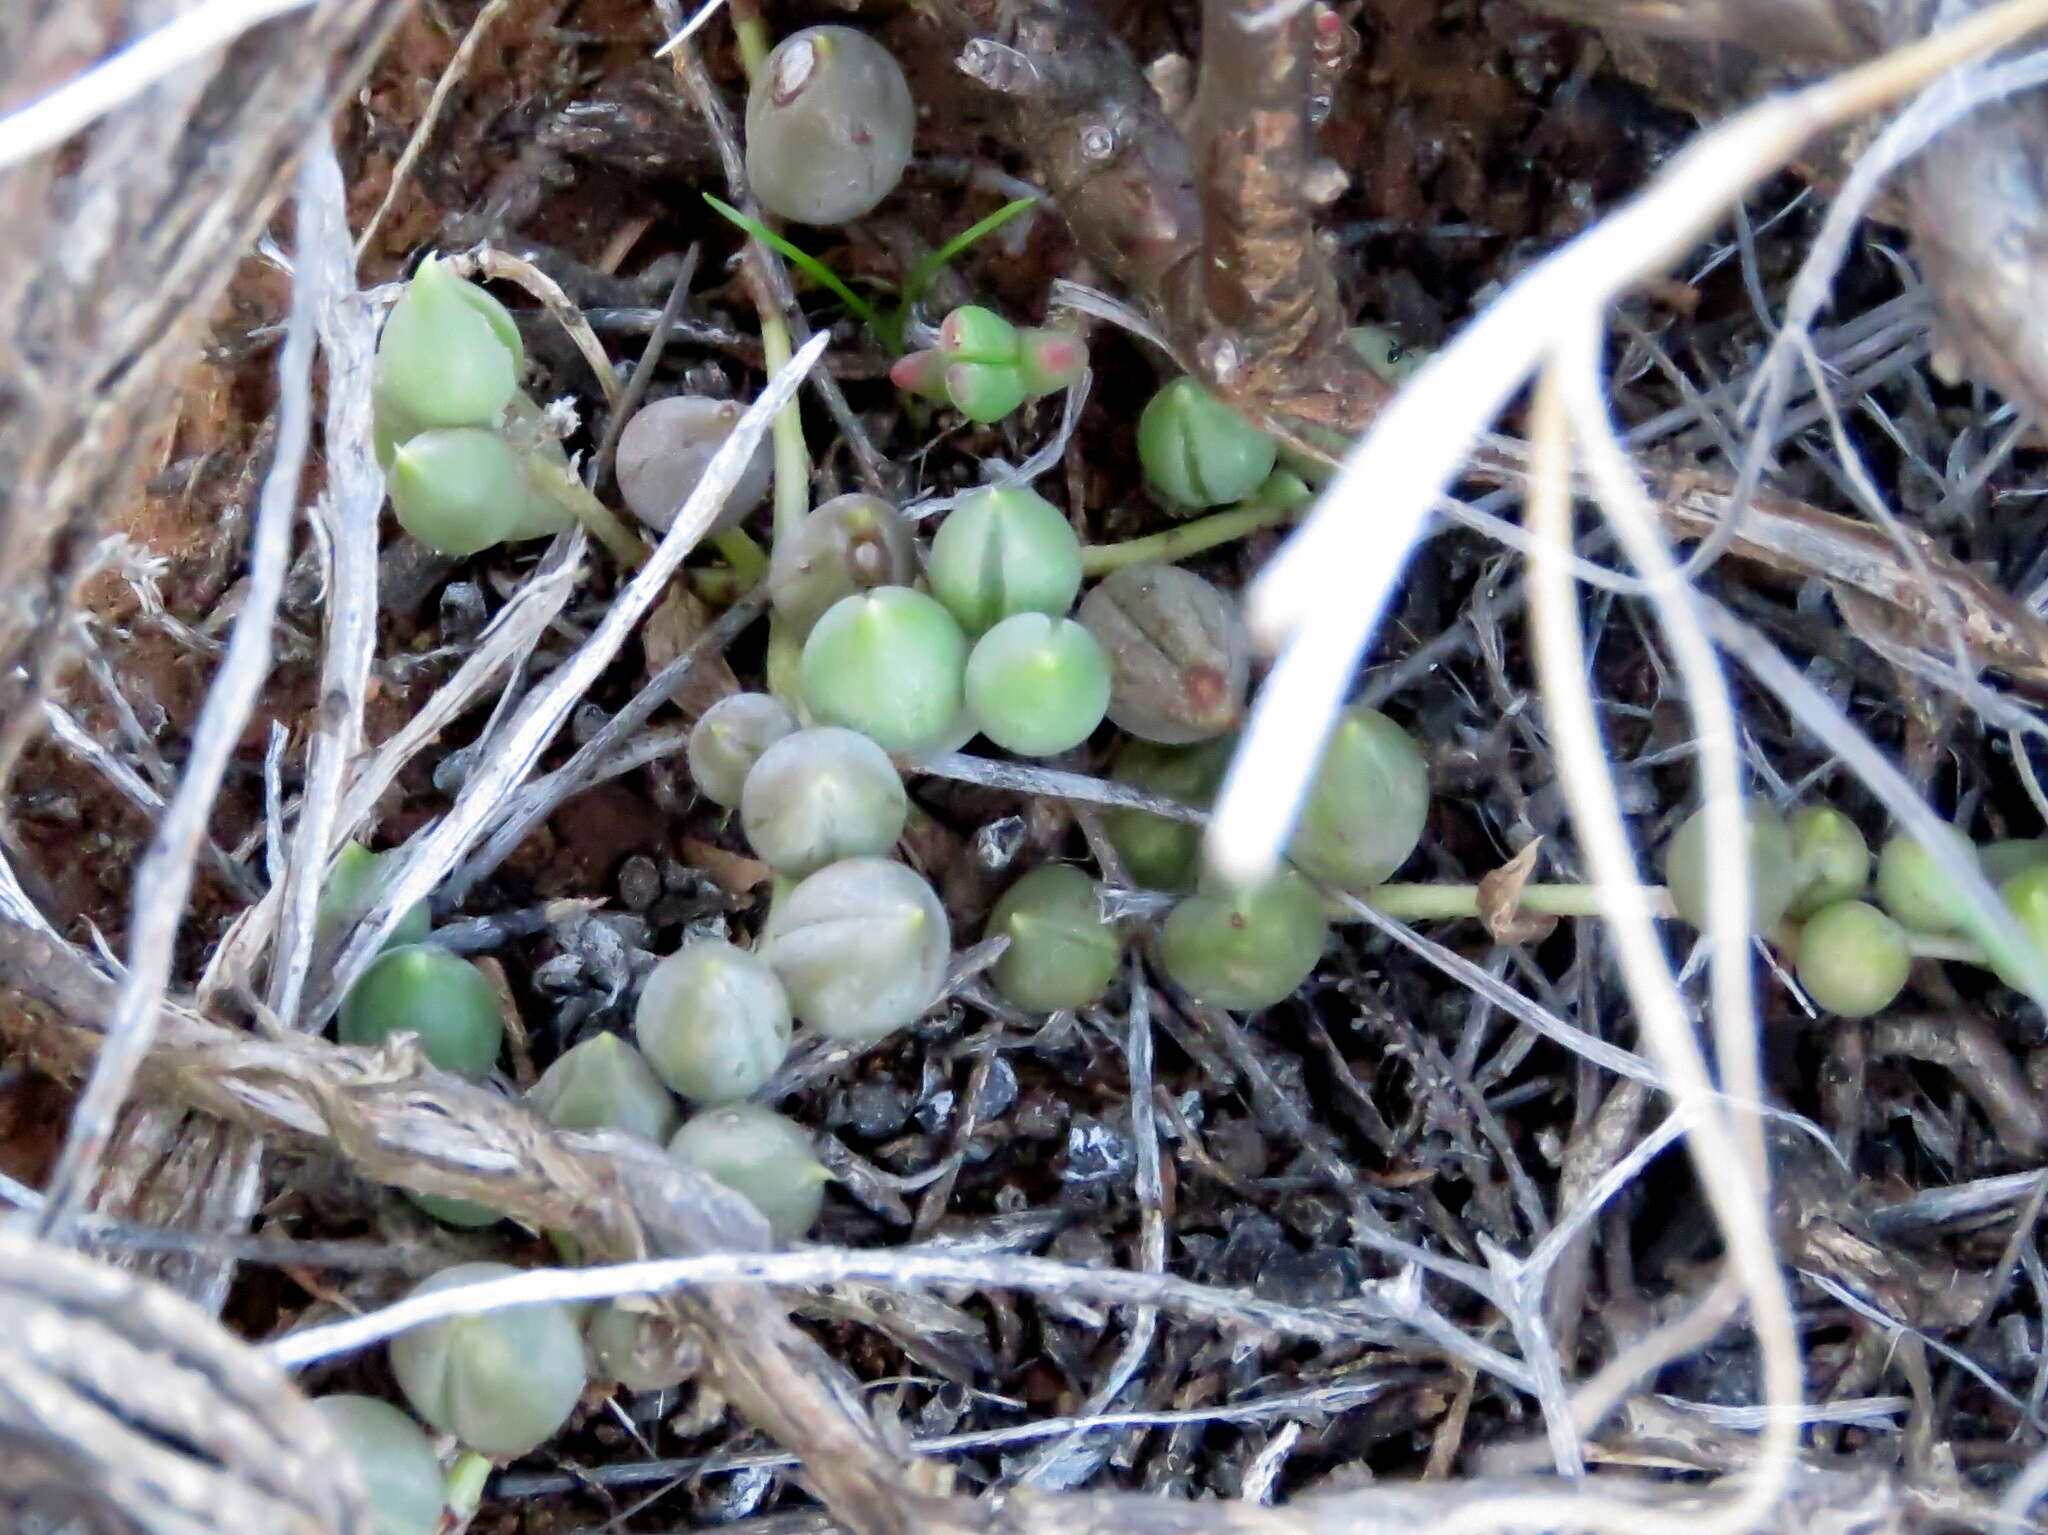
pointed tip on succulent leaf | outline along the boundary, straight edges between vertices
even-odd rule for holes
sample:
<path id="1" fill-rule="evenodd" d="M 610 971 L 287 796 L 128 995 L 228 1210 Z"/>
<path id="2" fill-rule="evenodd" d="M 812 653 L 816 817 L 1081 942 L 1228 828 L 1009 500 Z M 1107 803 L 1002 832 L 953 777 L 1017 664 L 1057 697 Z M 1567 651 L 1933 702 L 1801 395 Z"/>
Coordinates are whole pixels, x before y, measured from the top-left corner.
<path id="1" fill-rule="evenodd" d="M 900 390 L 943 403 L 946 399 L 945 382 L 946 360 L 943 354 L 934 348 L 909 353 L 895 361 L 890 370 L 891 383 Z"/>
<path id="2" fill-rule="evenodd" d="M 1057 329 L 1029 328 L 1020 332 L 1019 371 L 1029 397 L 1034 398 L 1066 389 L 1082 376 L 1089 364 L 1089 351 L 1084 341 Z"/>
<path id="3" fill-rule="evenodd" d="M 1018 361 L 1020 349 L 1019 331 L 1011 323 L 986 308 L 970 305 L 954 309 L 941 324 L 937 348 L 949 362 L 1012 365 Z"/>

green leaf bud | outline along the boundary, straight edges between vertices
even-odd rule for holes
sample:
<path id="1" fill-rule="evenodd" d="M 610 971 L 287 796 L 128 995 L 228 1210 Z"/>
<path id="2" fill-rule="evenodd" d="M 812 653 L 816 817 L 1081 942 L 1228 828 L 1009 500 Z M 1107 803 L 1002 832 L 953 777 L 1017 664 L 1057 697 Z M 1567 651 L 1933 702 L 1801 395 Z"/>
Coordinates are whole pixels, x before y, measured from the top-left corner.
<path id="1" fill-rule="evenodd" d="M 386 877 L 385 856 L 351 841 L 337 853 L 320 892 L 316 908 L 315 947 L 323 949 L 335 944 L 365 916 L 376 901 Z M 423 899 L 408 909 L 386 941 L 386 949 L 423 942 L 432 930 L 429 903 Z"/>
<path id="2" fill-rule="evenodd" d="M 946 913 L 929 885 L 907 867 L 877 858 L 857 858 L 834 864 L 809 877 L 776 900 L 762 936 L 761 953 L 782 982 L 796 1017 L 826 1037 L 866 1043 L 876 1041 L 915 1021 L 938 1000 L 951 954 Z"/>
<path id="3" fill-rule="evenodd" d="M 436 1535 L 444 1510 L 443 1480 L 438 1458 L 426 1433 L 403 1411 L 375 1397 L 343 1394 L 317 1398 L 313 1403 L 359 1470 L 368 1497 L 370 1535 Z"/>
<path id="4" fill-rule="evenodd" d="M 750 89 L 746 113 L 746 171 L 749 184 L 764 208 L 788 220 L 821 225 L 843 224 L 870 211 L 893 190 L 909 163 L 916 120 L 915 106 L 900 66 L 886 49 L 867 35 L 843 26 L 813 26 L 790 35 L 771 52 Z"/>
<path id="5" fill-rule="evenodd" d="M 1399 384 L 1421 369 L 1432 355 L 1429 351 L 1407 347 L 1393 332 L 1383 327 L 1367 325 L 1350 328 L 1343 333 L 1343 339 L 1371 373 L 1390 384 Z"/>
<path id="6" fill-rule="evenodd" d="M 1967 909 L 1960 893 L 1936 865 L 1925 847 L 1901 830 L 1890 837 L 1880 851 L 1874 886 L 1880 905 L 1909 930 L 1929 934 L 1961 932 L 1967 922 Z M 1966 862 L 1977 862 L 1977 850 L 1964 832 L 1949 826 L 1944 832 Z"/>
<path id="7" fill-rule="evenodd" d="M 1120 782 L 1199 807 L 1211 805 L 1237 745 L 1235 733 L 1189 747 L 1167 747 L 1140 740 L 1125 741 L 1111 761 L 1111 776 Z M 1105 816 L 1104 828 L 1134 882 L 1156 889 L 1176 892 L 1193 888 L 1197 877 L 1202 831 L 1199 826 L 1136 810 L 1116 809 Z"/>
<path id="8" fill-rule="evenodd" d="M 819 619 L 805 643 L 799 665 L 799 683 L 805 704 L 816 720 L 861 731 L 891 753 L 912 754 L 935 748 L 953 736 L 963 716 L 967 642 L 957 623 L 938 601 L 909 587 L 887 586 L 841 599 Z"/>
<path id="9" fill-rule="evenodd" d="M 1309 876 L 1342 889 L 1362 892 L 1387 880 L 1411 855 L 1420 841 L 1429 815 L 1430 791 L 1428 765 L 1420 748 L 1407 731 L 1379 711 L 1356 706 L 1340 716 L 1315 774 L 1288 855 Z"/>
<path id="10" fill-rule="evenodd" d="M 766 749 L 798 729 L 797 717 L 779 700 L 765 693 L 740 693 L 723 698 L 706 710 L 690 731 L 686 758 L 689 770 L 700 791 L 714 802 L 731 810 L 739 805 L 745 779 Z"/>
<path id="11" fill-rule="evenodd" d="M 630 510 L 647 526 L 666 533 L 745 412 L 733 401 L 694 396 L 673 396 L 646 403 L 628 420 L 618 439 L 615 468 L 620 493 Z M 772 443 L 764 434 L 710 528 L 715 533 L 738 525 L 767 498 L 773 475 Z"/>
<path id="12" fill-rule="evenodd" d="M 937 348 L 949 363 L 971 363 L 1013 367 L 1020 358 L 1020 341 L 1018 329 L 996 313 L 981 306 L 967 305 L 955 309 L 948 314 L 940 328 Z"/>
<path id="13" fill-rule="evenodd" d="M 525 1454 L 551 1438 L 566 1422 L 580 1399 L 587 1373 L 577 1312 L 568 1305 L 543 1303 L 432 1322 L 399 1335 L 388 1345 L 392 1371 L 409 1404 L 426 1422 L 486 1455 L 503 1459 Z M 514 1275 L 520 1271 L 496 1262 L 458 1265 L 431 1276 L 411 1293 L 420 1295 Z"/>
<path id="14" fill-rule="evenodd" d="M 493 1067 L 503 1040 L 504 1027 L 499 1000 L 483 973 L 471 962 L 436 944 L 426 943 L 389 949 L 364 973 L 343 1002 L 338 1021 L 338 1037 L 344 1044 L 373 1046 L 398 1033 L 415 1033 L 427 1059 L 437 1068 L 474 1080 L 481 1080 Z"/>
<path id="15" fill-rule="evenodd" d="M 1255 886 L 1235 888 L 1216 883 L 1181 901 L 1168 916 L 1162 931 L 1161 957 L 1168 976 L 1200 1001 L 1231 1010 L 1254 1011 L 1273 1006 L 1290 996 L 1313 972 L 1325 948 L 1329 925 L 1321 896 L 1303 876 L 1290 868 Z"/>
<path id="16" fill-rule="evenodd" d="M 1033 1012 L 1079 1009 L 1099 999 L 1114 976 L 1123 948 L 1114 926 L 1103 920 L 1097 883 L 1072 865 L 1054 864 L 1032 869 L 1009 887 L 992 910 L 984 937 L 1007 937 L 1010 943 L 990 972 L 996 991 L 1017 1006 Z"/>
<path id="17" fill-rule="evenodd" d="M 388 491 L 393 509 L 402 528 L 422 543 L 450 556 L 468 556 L 508 540 L 524 515 L 531 492 L 516 454 L 497 432 L 476 427 L 427 430 L 414 436 L 396 451 L 388 475 Z"/>
<path id="18" fill-rule="evenodd" d="M 1233 600 L 1209 582 L 1176 566 L 1153 563 L 1125 567 L 1102 580 L 1083 600 L 1075 617 L 1095 638 L 1109 661 L 1111 677 L 1110 721 L 1130 734 L 1159 744 L 1187 744 L 1224 734 L 1240 724 L 1249 680 L 1249 640 Z"/>
<path id="19" fill-rule="evenodd" d="M 1049 328 L 1027 328 L 1019 331 L 1019 373 L 1028 398 L 1036 398 L 1067 389 L 1085 373 L 1089 364 L 1089 353 L 1085 342 L 1068 332 Z"/>
<path id="20" fill-rule="evenodd" d="M 1749 830 L 1750 908 L 1751 932 L 1768 932 L 1784 915 L 1794 887 L 1793 842 L 1783 817 L 1766 805 L 1752 804 L 1745 807 Z M 1698 929 L 1706 924 L 1707 819 L 1704 807 L 1688 817 L 1671 839 L 1665 853 L 1666 880 L 1675 910 L 1682 919 Z"/>
<path id="21" fill-rule="evenodd" d="M 1869 882 L 1873 861 L 1867 842 L 1852 820 L 1831 805 L 1811 805 L 1795 810 L 1786 822 L 1792 839 L 1794 894 L 1786 913 L 1797 920 L 1807 918 L 1824 908 L 1861 895 Z"/>
<path id="22" fill-rule="evenodd" d="M 1051 756 L 1083 743 L 1102 722 L 1109 702 L 1111 683 L 1107 659 L 1089 631 L 1073 620 L 1028 611 L 1003 620 L 979 639 L 970 655 L 966 675 L 966 703 L 983 734 L 1005 749 L 1026 756 Z"/>
<path id="23" fill-rule="evenodd" d="M 700 1354 L 691 1338 L 679 1334 L 661 1318 L 615 1301 L 594 1306 L 585 1325 L 586 1354 L 592 1378 L 641 1392 L 671 1389 L 695 1374 Z"/>
<path id="24" fill-rule="evenodd" d="M 865 735 L 839 727 L 823 726 L 785 736 L 764 753 L 746 780 L 740 805 L 743 830 L 753 852 L 780 875 L 798 880 L 842 858 L 887 854 L 902 834 L 908 813 L 908 801 L 901 778 L 885 752 Z"/>
<path id="25" fill-rule="evenodd" d="M 952 363 L 944 369 L 945 398 L 964 416 L 979 423 L 992 423 L 1007 417 L 1024 403 L 1026 392 L 1021 373 L 1015 366 L 971 363 Z"/>
<path id="26" fill-rule="evenodd" d="M 698 1103 L 721 1103 L 746 1098 L 766 1084 L 787 1056 L 793 1031 L 790 1003 L 779 980 L 765 960 L 720 939 L 696 938 L 655 966 L 645 982 L 635 1013 L 634 1033 L 650 1065 L 671 1088 Z"/>
<path id="27" fill-rule="evenodd" d="M 896 508 L 876 496 L 848 492 L 819 505 L 789 533 L 777 536 L 770 561 L 769 590 L 776 615 L 799 640 L 808 636 L 820 617 L 842 598 L 879 587 L 908 584 L 916 574 L 915 540 L 913 526 Z"/>
<path id="28" fill-rule="evenodd" d="M 527 1100 L 549 1124 L 566 1131 L 616 1131 L 662 1145 L 673 1133 L 681 1116 L 672 1096 L 640 1051 L 615 1033 L 599 1033 L 563 1053 L 527 1092 Z"/>
<path id="29" fill-rule="evenodd" d="M 1800 985 L 1818 1008 L 1844 1017 L 1857 1018 L 1873 1015 L 1891 1004 L 1903 989 L 1911 969 L 1912 957 L 1907 932 L 1882 910 L 1860 900 L 1840 900 L 1815 912 L 1803 925 L 1798 938 L 1796 972 Z"/>
<path id="30" fill-rule="evenodd" d="M 383 407 L 414 428 L 494 426 L 514 394 L 524 359 L 517 328 L 504 308 L 483 291 L 457 278 L 439 258 L 428 258 L 405 286 L 379 336 L 372 387 Z"/>
<path id="31" fill-rule="evenodd" d="M 1143 409 L 1138 428 L 1138 451 L 1148 484 L 1171 508 L 1184 512 L 1236 502 L 1252 494 L 1275 468 L 1277 442 L 1189 378 L 1184 377 L 1167 384 Z"/>
<path id="32" fill-rule="evenodd" d="M 927 570 L 933 593 L 970 636 L 980 635 L 1005 618 L 1028 612 L 1062 616 L 1072 607 L 1082 581 L 1082 553 L 1078 537 L 1061 511 L 1026 486 L 1015 486 L 971 491 L 946 515 L 933 538 Z"/>
<path id="33" fill-rule="evenodd" d="M 2000 888 L 2001 896 L 2031 947 L 2035 963 L 2048 962 L 2048 865 L 2035 865 L 2009 878 Z M 2024 989 L 2027 982 L 2026 967 L 2021 958 L 1987 935 L 1992 969 L 2004 983 L 2016 989 Z"/>
<path id="34" fill-rule="evenodd" d="M 705 1110 L 686 1122 L 670 1143 L 669 1154 L 680 1165 L 703 1174 L 748 1199 L 767 1220 L 774 1238 L 783 1244 L 801 1237 L 814 1225 L 822 1209 L 824 1188 L 831 1176 L 815 1157 L 809 1135 L 790 1119 L 754 1104 L 734 1103 Z"/>

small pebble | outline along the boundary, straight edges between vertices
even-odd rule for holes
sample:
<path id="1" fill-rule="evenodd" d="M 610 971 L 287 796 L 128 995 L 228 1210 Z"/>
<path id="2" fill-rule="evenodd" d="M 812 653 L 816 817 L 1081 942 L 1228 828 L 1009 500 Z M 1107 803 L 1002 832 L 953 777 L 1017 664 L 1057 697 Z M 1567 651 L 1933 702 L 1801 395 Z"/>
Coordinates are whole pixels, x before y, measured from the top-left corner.
<path id="1" fill-rule="evenodd" d="M 662 880 L 660 871 L 653 859 L 645 855 L 636 854 L 626 858 L 618 873 L 618 885 L 621 902 L 632 912 L 645 912 L 654 905 L 662 890 Z"/>

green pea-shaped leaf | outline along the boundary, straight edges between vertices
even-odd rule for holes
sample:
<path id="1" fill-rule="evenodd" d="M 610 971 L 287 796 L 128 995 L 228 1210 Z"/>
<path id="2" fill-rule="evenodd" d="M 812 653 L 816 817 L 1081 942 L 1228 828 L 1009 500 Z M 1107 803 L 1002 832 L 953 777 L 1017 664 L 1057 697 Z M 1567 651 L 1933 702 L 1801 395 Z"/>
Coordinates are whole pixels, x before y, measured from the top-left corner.
<path id="1" fill-rule="evenodd" d="M 1925 846 L 1902 830 L 1893 834 L 1881 848 L 1874 885 L 1879 902 L 1898 921 L 1909 930 L 1930 934 L 1958 933 L 1965 927 L 1969 913 L 1960 893 L 1937 866 Z M 1965 833 L 1950 826 L 1944 832 L 1965 862 L 1977 863 L 1977 850 Z"/>
<path id="2" fill-rule="evenodd" d="M 616 1034 L 600 1033 L 562 1053 L 527 1093 L 528 1102 L 553 1126 L 568 1131 L 612 1130 L 665 1144 L 681 1117 L 672 1095 L 639 1050 Z"/>
<path id="3" fill-rule="evenodd" d="M 1870 879 L 1873 860 L 1867 842 L 1851 819 L 1830 805 L 1811 805 L 1796 810 L 1786 821 L 1792 840 L 1795 892 L 1787 911 L 1790 916 L 1803 920 L 1824 908 L 1861 895 Z"/>
<path id="4" fill-rule="evenodd" d="M 805 643 L 799 666 L 799 681 L 805 703 L 815 720 L 860 731 L 891 753 L 912 754 L 938 748 L 952 739 L 963 717 L 967 642 L 956 621 L 935 599 L 906 587 L 882 587 L 838 601 L 817 623 Z"/>
<path id="5" fill-rule="evenodd" d="M 1782 918 L 1793 895 L 1795 876 L 1791 835 L 1782 816 L 1768 806 L 1752 804 L 1745 808 L 1749 833 L 1750 889 L 1750 918 L 1753 932 L 1767 932 Z M 1706 923 L 1707 816 L 1703 808 L 1687 818 L 1670 840 L 1665 853 L 1665 875 L 1674 907 L 1683 920 L 1698 928 Z"/>
<path id="6" fill-rule="evenodd" d="M 980 635 L 1005 618 L 1025 612 L 1062 616 L 1072 607 L 1083 577 L 1080 541 L 1062 512 L 1026 486 L 1012 486 L 971 491 L 945 516 L 934 537 L 927 567 L 933 593 L 969 635 Z"/>
<path id="7" fill-rule="evenodd" d="M 874 1042 L 915 1021 L 936 1001 L 944 983 L 950 954 L 950 934 L 945 912 L 929 885 L 906 867 L 877 858 L 855 858 L 826 867 L 777 898 L 762 936 L 761 953 L 782 982 L 796 1017 L 828 1038 Z"/>
<path id="8" fill-rule="evenodd" d="M 1197 999 L 1229 1010 L 1257 1011 L 1287 999 L 1313 971 L 1327 942 L 1328 922 L 1321 896 L 1300 873 L 1285 869 L 1261 884 L 1246 888 L 1215 886 L 1182 900 L 1170 913 L 1162 930 L 1161 957 L 1168 975 Z"/>
<path id="9" fill-rule="evenodd" d="M 677 1163 L 700 1173 L 744 1196 L 763 1214 L 777 1242 L 787 1242 L 803 1236 L 817 1220 L 830 1176 L 814 1155 L 809 1135 L 790 1119 L 753 1104 L 734 1103 L 704 1110 L 685 1123 L 670 1143 L 669 1153 Z"/>
<path id="10" fill-rule="evenodd" d="M 823 726 L 791 734 L 767 748 L 746 780 L 741 801 L 742 826 L 753 852 L 779 874 L 797 880 L 843 858 L 887 854 L 902 834 L 909 805 L 900 775 L 884 751 L 865 735 L 841 727 Z"/>
<path id="11" fill-rule="evenodd" d="M 1148 484 L 1170 507 L 1183 512 L 1234 502 L 1252 495 L 1273 470 L 1278 452 L 1275 440 L 1232 410 L 1191 379 L 1183 377 L 1168 384 L 1155 395 L 1141 414 L 1138 430 L 1139 455 Z"/>
<path id="12" fill-rule="evenodd" d="M 1424 832 L 1430 802 L 1428 765 L 1419 746 L 1403 728 L 1380 712 L 1358 706 L 1345 712 L 1338 721 L 1318 767 L 1288 855 L 1310 877 L 1347 890 L 1364 891 L 1387 880 L 1413 852 Z"/>
<path id="13" fill-rule="evenodd" d="M 908 584 L 916 573 L 914 532 L 909 521 L 889 503 L 872 495 L 851 493 L 832 498 L 815 509 L 788 534 L 778 535 L 771 554 L 769 588 L 776 615 L 797 639 L 806 638 L 820 617 L 842 598 L 883 586 Z"/>
<path id="14" fill-rule="evenodd" d="M 525 1454 L 549 1439 L 566 1423 L 581 1396 L 587 1373 L 577 1313 L 567 1305 L 543 1303 L 448 1319 L 410 1330 L 391 1340 L 389 1354 L 393 1373 L 408 1402 L 425 1421 L 487 1456 L 509 1458 Z M 418 1295 L 514 1275 L 519 1271 L 497 1262 L 453 1266 L 430 1277 L 411 1293 Z"/>
<path id="15" fill-rule="evenodd" d="M 2048 865 L 2036 865 L 2009 878 L 2000 888 L 2001 896 L 2031 947 L 2034 965 L 2048 963 Z M 2027 963 L 2021 956 L 2007 949 L 1993 936 L 1986 934 L 1986 945 L 1990 952 L 1992 968 L 2006 984 L 2024 990 L 2028 982 Z"/>
<path id="16" fill-rule="evenodd" d="M 349 992 L 338 1017 L 338 1036 L 344 1044 L 375 1045 L 398 1033 L 415 1033 L 428 1060 L 439 1069 L 480 1081 L 493 1067 L 503 1040 L 504 1025 L 498 999 L 484 975 L 470 961 L 430 942 L 386 950 Z"/>
<path id="17" fill-rule="evenodd" d="M 316 947 L 327 948 L 355 926 L 375 902 L 385 877 L 385 856 L 350 841 L 336 855 L 320 891 L 316 911 Z M 432 928 L 428 903 L 423 900 L 410 907 L 387 940 L 386 948 L 423 942 Z"/>
<path id="18" fill-rule="evenodd" d="M 1206 809 L 1219 789 L 1238 741 L 1234 733 L 1188 747 L 1169 747 L 1134 739 L 1120 746 L 1111 762 L 1111 774 L 1117 781 Z M 1117 809 L 1105 816 L 1104 829 L 1133 880 L 1141 885 L 1170 892 L 1191 889 L 1197 877 L 1202 828 L 1138 810 Z"/>
<path id="19" fill-rule="evenodd" d="M 645 982 L 635 1013 L 635 1035 L 650 1065 L 672 1089 L 699 1103 L 718 1103 L 744 1099 L 763 1087 L 786 1057 L 793 1031 L 790 1003 L 777 976 L 764 960 L 720 939 L 696 938 L 655 966 Z"/>
<path id="20" fill-rule="evenodd" d="M 437 1221 L 457 1229 L 482 1229 L 496 1224 L 504 1218 L 502 1212 L 472 1201 L 423 1193 L 407 1189 L 398 1190 L 407 1201 Z"/>
<path id="21" fill-rule="evenodd" d="M 445 554 L 464 557 L 508 540 L 518 526 L 532 493 L 516 453 L 496 431 L 478 428 L 445 428 L 426 431 L 414 436 L 395 452 L 388 476 L 388 493 L 399 523 L 412 537 Z"/>
<path id="22" fill-rule="evenodd" d="M 1875 906 L 1856 900 L 1841 900 L 1814 913 L 1801 928 L 1798 939 L 1796 973 L 1800 984 L 1817 1007 L 1844 1017 L 1867 1017 L 1888 1007 L 1903 989 L 1911 969 L 1912 957 L 1907 934 L 1900 924 Z"/>
<path id="23" fill-rule="evenodd" d="M 628 420 L 618 439 L 615 468 L 620 493 L 630 510 L 647 526 L 665 533 L 700 482 L 711 461 L 745 413 L 737 402 L 693 396 L 675 396 L 648 402 Z M 736 526 L 767 497 L 773 474 L 772 444 L 764 436 L 710 527 L 715 532 Z"/>
<path id="24" fill-rule="evenodd" d="M 1068 388 L 1088 369 L 1089 352 L 1085 342 L 1061 329 L 1027 328 L 1019 331 L 1019 373 L 1028 397 L 1035 398 Z"/>
<path id="25" fill-rule="evenodd" d="M 1408 347 L 1391 331 L 1383 327 L 1366 325 L 1350 328 L 1343 333 L 1343 339 L 1370 371 L 1386 382 L 1399 384 L 1421 369 L 1432 354 L 1425 350 Z"/>
<path id="26" fill-rule="evenodd" d="M 1176 566 L 1144 563 L 1113 572 L 1087 594 L 1075 618 L 1095 637 L 1110 665 L 1111 695 L 1107 717 L 1127 733 L 1160 744 L 1186 744 L 1222 735 L 1240 724 L 1249 680 L 1249 640 L 1233 600 L 1209 582 Z"/>
<path id="27" fill-rule="evenodd" d="M 690 1336 L 678 1333 L 661 1319 L 617 1301 L 594 1306 L 585 1325 L 585 1343 L 592 1379 L 618 1384 L 634 1391 L 655 1391 L 677 1387 L 695 1373 L 700 1353 Z"/>
<path id="28" fill-rule="evenodd" d="M 738 808 L 746 779 L 765 750 L 799 728 L 796 716 L 778 699 L 766 693 L 740 693 L 723 698 L 706 710 L 692 729 L 687 744 L 687 764 L 701 793 L 725 808 Z"/>
<path id="29" fill-rule="evenodd" d="M 436 427 L 490 427 L 496 425 L 517 387 L 524 356 L 516 325 L 494 298 L 456 277 L 438 258 L 428 258 L 405 287 L 379 335 L 373 385 L 381 407 L 415 430 Z"/>
<path id="30" fill-rule="evenodd" d="M 1102 723 L 1110 699 L 1111 683 L 1107 660 L 1090 632 L 1074 620 L 1023 612 L 1000 622 L 979 639 L 970 655 L 966 675 L 966 704 L 983 734 L 1007 750 L 1026 756 L 1051 756 L 1079 745 Z"/>
<path id="31" fill-rule="evenodd" d="M 1114 927 L 1102 919 L 1097 883 L 1072 865 L 1054 864 L 1031 870 L 1010 886 L 993 908 L 984 937 L 1006 937 L 1010 944 L 992 968 L 991 977 L 998 992 L 1017 1006 L 1037 1013 L 1081 1008 L 1097 1000 L 1108 986 L 1121 959 L 1122 943 Z"/>
<path id="32" fill-rule="evenodd" d="M 1980 845 L 1979 862 L 1985 877 L 1992 885 L 2002 887 L 2006 881 L 2027 870 L 2048 864 L 2048 838 L 2006 839 Z"/>
<path id="33" fill-rule="evenodd" d="M 443 1479 L 437 1456 L 426 1433 L 407 1414 L 380 1399 L 359 1395 L 334 1395 L 317 1398 L 312 1405 L 321 1413 L 360 1472 L 368 1497 L 371 1535 L 436 1535 L 444 1509 Z"/>
<path id="34" fill-rule="evenodd" d="M 915 106 L 900 67 L 886 49 L 865 34 L 840 26 L 813 26 L 790 35 L 772 51 L 750 90 L 746 113 L 746 172 L 752 190 L 766 209 L 792 221 L 826 225 L 843 223 L 869 212 L 894 189 L 909 161 L 916 120 Z"/>

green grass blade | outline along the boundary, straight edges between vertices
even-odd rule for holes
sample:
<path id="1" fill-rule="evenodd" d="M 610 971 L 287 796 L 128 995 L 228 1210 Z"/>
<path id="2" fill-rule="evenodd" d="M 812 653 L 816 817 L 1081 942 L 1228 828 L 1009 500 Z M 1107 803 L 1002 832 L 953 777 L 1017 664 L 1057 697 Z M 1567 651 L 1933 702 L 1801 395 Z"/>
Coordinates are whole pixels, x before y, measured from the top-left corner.
<path id="1" fill-rule="evenodd" d="M 1038 201 L 1037 197 L 1025 197 L 1010 202 L 968 228 L 922 259 L 912 268 L 903 285 L 900 309 L 906 315 L 932 279 L 948 264 L 980 240 L 997 230 Z"/>
<path id="2" fill-rule="evenodd" d="M 838 275 L 820 261 L 758 221 L 711 194 L 703 193 L 704 200 L 725 218 L 747 234 L 772 248 L 815 281 L 839 297 L 857 317 L 878 335 L 886 335 L 884 322 L 873 306 L 854 292 Z"/>

